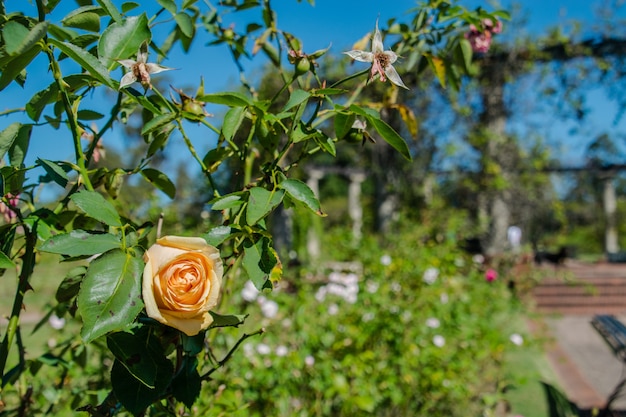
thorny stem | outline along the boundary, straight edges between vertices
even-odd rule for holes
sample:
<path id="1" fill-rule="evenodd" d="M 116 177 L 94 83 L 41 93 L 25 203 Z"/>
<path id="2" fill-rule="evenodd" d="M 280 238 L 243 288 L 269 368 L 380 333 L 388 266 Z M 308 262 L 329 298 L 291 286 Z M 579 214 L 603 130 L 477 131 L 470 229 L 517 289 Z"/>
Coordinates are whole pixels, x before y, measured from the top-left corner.
<path id="1" fill-rule="evenodd" d="M 210 378 L 210 375 L 216 371 L 224 365 L 231 357 L 234 353 L 245 340 L 253 336 L 259 335 L 265 332 L 265 328 L 261 328 L 253 333 L 244 333 L 241 337 L 230 350 L 223 359 L 216 364 L 213 368 L 201 376 L 201 380 L 206 380 Z"/>
<path id="2" fill-rule="evenodd" d="M 0 379 L 4 377 L 4 372 L 10 349 L 19 327 L 19 320 L 25 294 L 31 287 L 29 281 L 35 262 L 35 246 L 37 241 L 36 224 L 32 229 L 28 227 L 24 227 L 25 246 L 22 258 L 22 268 L 19 276 L 18 287 L 14 297 L 14 301 L 8 325 L 3 339 L 0 345 Z"/>
<path id="3" fill-rule="evenodd" d="M 59 65 L 55 58 L 50 46 L 47 42 L 47 37 L 44 37 L 44 50 L 49 60 L 52 73 L 58 88 L 67 118 L 67 122 L 69 126 L 72 135 L 76 162 L 80 178 L 86 189 L 93 191 L 93 187 L 90 181 L 86 165 L 86 158 L 83 152 L 81 144 L 81 129 L 75 116 L 70 97 L 66 88 L 66 84 L 63 78 Z M 45 20 L 45 14 L 44 7 L 41 0 L 37 0 L 37 5 L 40 23 Z"/>

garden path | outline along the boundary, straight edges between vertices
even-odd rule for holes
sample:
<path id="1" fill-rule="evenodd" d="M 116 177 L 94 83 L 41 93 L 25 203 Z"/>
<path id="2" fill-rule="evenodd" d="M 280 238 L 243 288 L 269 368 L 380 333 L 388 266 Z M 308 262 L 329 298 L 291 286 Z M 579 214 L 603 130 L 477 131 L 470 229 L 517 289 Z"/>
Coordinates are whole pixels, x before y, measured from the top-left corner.
<path id="1" fill-rule="evenodd" d="M 550 339 L 546 347 L 546 356 L 568 398 L 580 408 L 585 410 L 604 407 L 609 396 L 621 380 L 626 377 L 626 364 L 614 355 L 611 349 L 590 323 L 594 314 L 612 313 L 626 324 L 626 305 L 620 303 L 621 311 L 613 304 L 608 310 L 608 304 L 597 303 L 597 298 L 603 298 L 602 293 L 588 295 L 596 299 L 592 306 L 577 298 L 565 310 L 557 308 L 552 312 L 543 310 L 539 320 L 535 320 L 532 324 L 533 328 L 543 327 Z M 578 279 L 593 283 L 593 278 L 626 280 L 626 264 L 609 264 L 605 263 L 585 264 L 575 261 L 568 261 L 561 267 Z M 626 389 L 623 395 L 613 403 L 612 409 L 626 412 Z M 561 295 L 566 304 L 569 296 L 566 291 Z M 613 288 L 613 296 L 618 295 Z M 575 304 L 579 307 L 572 309 Z"/>

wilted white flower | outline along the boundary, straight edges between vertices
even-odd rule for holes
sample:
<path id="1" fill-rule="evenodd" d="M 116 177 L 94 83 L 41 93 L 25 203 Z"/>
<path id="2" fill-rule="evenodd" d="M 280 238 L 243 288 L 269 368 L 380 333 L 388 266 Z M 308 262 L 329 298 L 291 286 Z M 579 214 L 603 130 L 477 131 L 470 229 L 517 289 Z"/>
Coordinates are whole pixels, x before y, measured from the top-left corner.
<path id="1" fill-rule="evenodd" d="M 264 355 L 271 353 L 271 349 L 269 345 L 262 343 L 261 343 L 257 345 L 256 349 L 259 354 Z"/>
<path id="2" fill-rule="evenodd" d="M 241 292 L 241 295 L 244 300 L 250 302 L 255 301 L 258 296 L 260 292 L 259 291 L 252 282 L 253 281 L 248 280 L 245 284 L 244 287 Z"/>
<path id="3" fill-rule="evenodd" d="M 397 54 L 390 50 L 385 51 L 382 41 L 382 36 L 378 28 L 378 21 L 377 19 L 375 32 L 372 41 L 372 48 L 371 52 L 359 50 L 355 50 L 344 52 L 353 59 L 362 62 L 372 62 L 370 80 L 373 80 L 378 73 L 380 79 L 383 83 L 388 78 L 394 84 L 405 89 L 409 89 L 403 82 L 392 64 L 395 63 L 398 57 Z"/>
<path id="4" fill-rule="evenodd" d="M 443 336 L 439 335 L 435 335 L 433 338 L 433 344 L 438 347 L 443 347 L 445 344 L 445 339 Z"/>
<path id="5" fill-rule="evenodd" d="M 159 73 L 165 71 L 172 70 L 172 68 L 165 67 L 154 63 L 147 63 L 148 47 L 147 42 L 144 42 L 139 48 L 136 61 L 128 59 L 124 60 L 119 60 L 118 62 L 130 70 L 130 71 L 125 74 L 120 81 L 119 89 L 121 89 L 138 81 L 146 90 L 152 88 L 150 74 Z"/>
<path id="6" fill-rule="evenodd" d="M 514 333 L 509 338 L 512 343 L 518 346 L 522 345 L 524 341 L 522 336 L 520 334 Z"/>
<path id="7" fill-rule="evenodd" d="M 430 328 L 439 328 L 440 326 L 440 322 L 437 318 L 433 317 L 431 317 L 426 320 L 426 326 Z"/>
<path id="8" fill-rule="evenodd" d="M 381 264 L 385 266 L 389 266 L 391 264 L 392 260 L 391 256 L 387 254 L 381 256 L 380 261 Z"/>
<path id="9" fill-rule="evenodd" d="M 432 285 L 437 279 L 439 275 L 439 271 L 438 269 L 433 267 L 429 267 L 424 271 L 423 276 L 422 278 L 424 282 L 430 285 Z"/>
<path id="10" fill-rule="evenodd" d="M 287 347 L 283 345 L 278 345 L 275 350 L 275 354 L 280 357 L 283 357 L 287 355 L 288 353 L 289 352 Z"/>

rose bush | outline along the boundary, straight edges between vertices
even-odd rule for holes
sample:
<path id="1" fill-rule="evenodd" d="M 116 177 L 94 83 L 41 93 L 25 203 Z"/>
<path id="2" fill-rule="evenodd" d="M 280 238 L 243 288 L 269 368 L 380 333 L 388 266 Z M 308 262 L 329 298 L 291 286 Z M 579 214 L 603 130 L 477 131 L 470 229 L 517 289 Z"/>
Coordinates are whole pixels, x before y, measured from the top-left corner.
<path id="1" fill-rule="evenodd" d="M 144 257 L 146 263 L 143 274 L 142 292 L 147 315 L 164 324 L 177 329 L 190 336 L 196 335 L 212 323 L 213 319 L 209 311 L 217 305 L 222 282 L 223 266 L 218 249 L 206 243 L 205 239 L 194 237 L 164 236 L 147 250 Z"/>

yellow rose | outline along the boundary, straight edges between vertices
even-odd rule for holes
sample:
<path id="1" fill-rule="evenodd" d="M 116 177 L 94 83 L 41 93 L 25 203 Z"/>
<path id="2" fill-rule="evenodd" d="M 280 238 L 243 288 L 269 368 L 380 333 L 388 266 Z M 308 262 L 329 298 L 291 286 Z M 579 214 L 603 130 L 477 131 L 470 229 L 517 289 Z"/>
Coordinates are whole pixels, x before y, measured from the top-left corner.
<path id="1" fill-rule="evenodd" d="M 142 293 L 148 316 L 162 323 L 179 330 L 190 336 L 196 335 L 211 324 L 213 319 L 208 311 L 217 305 L 222 281 L 223 267 L 218 249 L 208 244 L 203 238 L 191 237 L 166 236 L 158 239 L 156 243 L 148 249 L 144 256 L 146 264 L 143 274 Z"/>

